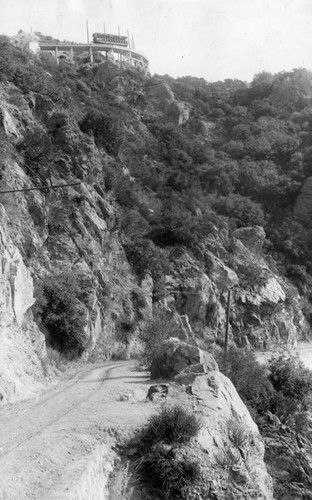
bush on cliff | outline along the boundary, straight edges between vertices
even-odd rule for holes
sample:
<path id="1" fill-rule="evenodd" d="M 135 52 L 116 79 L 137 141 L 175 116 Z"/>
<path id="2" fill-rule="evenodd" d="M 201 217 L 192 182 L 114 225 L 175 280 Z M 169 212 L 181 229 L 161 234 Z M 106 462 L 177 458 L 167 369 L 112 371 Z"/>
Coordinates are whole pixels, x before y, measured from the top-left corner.
<path id="1" fill-rule="evenodd" d="M 148 449 L 156 442 L 162 442 L 169 445 L 178 445 L 187 444 L 191 439 L 197 435 L 202 425 L 199 419 L 192 413 L 187 412 L 182 406 L 176 405 L 172 407 L 163 406 L 158 414 L 152 415 L 149 419 L 147 426 L 142 433 L 141 437 L 142 441 L 142 446 Z"/>
<path id="2" fill-rule="evenodd" d="M 85 291 L 81 286 L 79 276 L 72 271 L 66 271 L 68 272 L 54 273 L 45 277 L 41 282 L 37 290 L 36 312 L 41 316 L 41 321 L 48 333 L 47 343 L 53 347 L 69 356 L 76 356 L 81 354 L 85 344 L 84 328 L 86 324 L 86 308 L 82 302 Z"/>
<path id="3" fill-rule="evenodd" d="M 238 227 L 246 227 L 258 225 L 263 227 L 264 223 L 264 213 L 261 207 L 258 203 L 238 194 L 232 194 L 226 197 L 220 196 L 216 201 L 213 206 L 217 213 L 230 217 L 234 219 Z"/>
<path id="4" fill-rule="evenodd" d="M 247 351 L 232 346 L 228 349 L 226 360 L 222 351 L 215 355 L 220 371 L 230 378 L 240 396 L 255 416 L 262 415 L 267 411 L 271 409 L 275 395 L 275 391 L 268 377 L 268 371 L 266 367 L 257 362 L 255 355 L 252 351 Z"/>
<path id="5" fill-rule="evenodd" d="M 158 247 L 150 240 L 146 238 L 138 238 L 124 245 L 127 258 L 140 278 L 142 279 L 146 273 L 150 273 L 154 282 L 154 300 L 160 300 L 165 295 L 166 291 L 164 281 L 165 276 L 170 273 L 171 267 L 167 254 L 164 250 Z"/>
<path id="6" fill-rule="evenodd" d="M 93 133 L 96 145 L 100 147 L 104 147 L 108 154 L 113 155 L 117 155 L 122 142 L 122 131 L 121 124 L 116 117 L 109 112 L 101 112 L 97 110 L 89 110 L 80 123 L 80 127 L 83 132 L 89 133 L 90 130 Z"/>
<path id="7" fill-rule="evenodd" d="M 150 489 L 155 490 L 156 494 L 162 494 L 161 498 L 169 500 L 186 500 L 190 498 L 190 491 L 195 482 L 200 478 L 200 467 L 199 463 L 188 459 L 181 459 L 177 457 L 174 450 L 170 449 L 168 450 L 162 446 L 160 446 L 152 451 L 141 460 L 137 471 L 140 481 Z"/>
<path id="8" fill-rule="evenodd" d="M 267 366 L 259 364 L 254 353 L 231 346 L 228 351 L 226 361 L 222 352 L 215 354 L 220 370 L 228 376 L 233 383 L 242 399 L 248 407 L 257 422 L 261 424 L 261 419 L 269 411 L 274 414 L 284 423 L 291 423 L 295 415 L 306 410 L 309 399 L 312 394 L 312 374 L 296 356 L 284 355 L 271 359 Z"/>
<path id="9" fill-rule="evenodd" d="M 305 367 L 298 357 L 281 355 L 277 358 L 273 358 L 269 363 L 269 379 L 276 391 L 282 395 L 288 400 L 292 400 L 301 406 L 304 406 L 307 398 L 312 392 L 312 372 Z"/>
<path id="10" fill-rule="evenodd" d="M 136 472 L 139 482 L 149 490 L 151 490 L 165 499 L 184 499 L 186 500 L 190 498 L 190 490 L 194 484 L 200 477 L 200 467 L 198 462 L 190 460 L 185 457 L 181 458 L 178 453 L 181 446 L 189 443 L 191 439 L 197 435 L 201 427 L 201 421 L 192 413 L 190 413 L 181 406 L 177 405 L 172 407 L 163 406 L 159 413 L 150 417 L 146 427 L 142 430 L 137 439 L 139 443 L 137 451 Z"/>
<path id="11" fill-rule="evenodd" d="M 159 311 L 154 314 L 153 318 L 146 322 L 144 329 L 141 333 L 140 338 L 143 342 L 142 362 L 150 369 L 153 365 L 153 378 L 157 378 L 163 376 L 161 369 L 161 365 L 158 362 L 164 341 L 170 338 L 179 336 L 180 332 L 179 326 L 165 311 Z"/>

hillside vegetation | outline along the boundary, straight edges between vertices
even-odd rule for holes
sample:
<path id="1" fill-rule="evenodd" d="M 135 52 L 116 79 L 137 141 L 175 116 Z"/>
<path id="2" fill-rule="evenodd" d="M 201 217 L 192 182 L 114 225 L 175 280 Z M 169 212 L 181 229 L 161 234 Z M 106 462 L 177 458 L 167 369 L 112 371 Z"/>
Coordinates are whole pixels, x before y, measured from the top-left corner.
<path id="1" fill-rule="evenodd" d="M 231 334 L 237 345 L 267 348 L 273 343 L 291 343 L 308 333 L 311 312 L 312 260 L 310 254 L 312 199 L 311 171 L 312 77 L 308 70 L 298 69 L 273 75 L 264 72 L 256 75 L 251 83 L 234 80 L 212 83 L 193 77 L 147 76 L 132 68 L 122 69 L 108 61 L 91 65 L 80 61 L 73 65 L 61 60 L 58 67 L 52 55 L 44 54 L 37 58 L 12 46 L 7 38 L 2 37 L 0 62 L 1 94 L 1 189 L 81 182 L 80 187 L 2 196 L 1 201 L 13 223 L 10 232 L 35 280 L 35 293 L 38 298 L 35 312 L 49 336 L 52 346 L 81 353 L 88 343 L 82 332 L 99 315 L 102 325 L 109 320 L 111 334 L 129 347 L 133 335 L 151 315 L 153 306 L 167 307 L 184 332 L 204 344 L 223 340 L 227 289 L 233 289 L 230 320 Z M 64 340 L 52 337 L 69 308 L 77 325 L 77 339 Z M 76 305 L 62 294 L 64 265 L 68 283 L 81 289 Z M 51 293 L 51 283 L 62 293 Z M 89 355 L 97 342 L 92 339 Z"/>
<path id="2" fill-rule="evenodd" d="M 303 68 L 277 74 L 259 73 L 250 83 L 234 80 L 211 83 L 199 78 L 144 75 L 132 67 L 121 69 L 110 61 L 89 64 L 82 56 L 74 65 L 61 60 L 58 67 L 53 57 L 45 53 L 37 57 L 13 47 L 6 37 L 0 37 L 0 191 L 43 188 L 39 190 L 0 194 L 2 228 L 0 248 L 4 256 L 0 302 L 3 312 L 5 347 L 0 354 L 4 371 L 0 373 L 4 398 L 20 397 L 29 379 L 41 380 L 46 375 L 54 349 L 69 359 L 80 357 L 96 360 L 137 356 L 151 362 L 159 346 L 172 336 L 216 353 L 224 344 L 228 290 L 232 293 L 229 307 L 230 359 L 221 368 L 230 376 L 268 437 L 268 460 L 272 465 L 276 459 L 274 427 L 283 433 L 288 425 L 291 430 L 291 453 L 296 453 L 299 422 L 290 422 L 286 409 L 289 402 L 293 403 L 292 420 L 304 418 L 303 427 L 309 426 L 307 412 L 311 381 L 301 365 L 281 358 L 267 370 L 255 366 L 256 361 L 236 352 L 236 347 L 266 350 L 310 337 L 312 315 L 312 74 Z M 300 451 L 293 476 L 289 466 L 284 476 L 278 478 L 277 498 L 282 498 L 291 480 L 295 491 L 309 487 L 309 465 L 305 464 Z M 245 363 L 265 384 L 245 385 L 246 371 L 242 374 L 238 366 Z M 18 298 L 16 283 L 27 268 L 28 300 Z M 17 371 L 22 382 L 17 388 L 11 360 L 22 350 Z M 52 190 L 57 184 L 80 184 Z M 31 370 L 27 361 L 30 351 L 33 361 Z M 50 346 L 50 361 L 44 346 Z"/>

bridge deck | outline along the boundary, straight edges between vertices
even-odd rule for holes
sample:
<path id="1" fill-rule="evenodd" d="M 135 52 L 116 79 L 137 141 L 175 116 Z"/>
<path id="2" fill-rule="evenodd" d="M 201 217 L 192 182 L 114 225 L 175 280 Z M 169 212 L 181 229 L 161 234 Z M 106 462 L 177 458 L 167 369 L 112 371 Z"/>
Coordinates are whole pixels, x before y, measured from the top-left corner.
<path id="1" fill-rule="evenodd" d="M 44 51 L 55 51 L 56 49 L 59 51 L 65 51 L 82 52 L 89 51 L 90 49 L 95 52 L 99 51 L 104 52 L 108 52 L 111 50 L 116 53 L 126 56 L 130 53 L 132 58 L 142 61 L 146 65 L 150 64 L 147 57 L 143 54 L 135 50 L 128 47 L 124 47 L 117 45 L 106 43 L 100 44 L 96 43 L 92 44 L 88 44 L 54 43 L 40 43 L 40 49 Z"/>

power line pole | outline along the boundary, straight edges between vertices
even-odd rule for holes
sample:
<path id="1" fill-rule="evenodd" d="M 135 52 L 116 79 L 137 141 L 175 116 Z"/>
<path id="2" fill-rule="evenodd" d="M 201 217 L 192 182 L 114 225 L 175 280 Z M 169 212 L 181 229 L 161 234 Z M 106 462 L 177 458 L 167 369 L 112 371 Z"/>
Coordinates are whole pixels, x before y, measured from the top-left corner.
<path id="1" fill-rule="evenodd" d="M 89 40 L 89 30 L 88 19 L 86 22 L 87 37 L 87 43 L 89 46 L 90 41 Z"/>
<path id="2" fill-rule="evenodd" d="M 229 327 L 230 312 L 231 296 L 231 290 L 229 287 L 228 292 L 227 299 L 226 318 L 225 340 L 224 347 L 224 355 L 225 371 L 225 375 L 227 372 L 227 353 L 228 347 Z"/>

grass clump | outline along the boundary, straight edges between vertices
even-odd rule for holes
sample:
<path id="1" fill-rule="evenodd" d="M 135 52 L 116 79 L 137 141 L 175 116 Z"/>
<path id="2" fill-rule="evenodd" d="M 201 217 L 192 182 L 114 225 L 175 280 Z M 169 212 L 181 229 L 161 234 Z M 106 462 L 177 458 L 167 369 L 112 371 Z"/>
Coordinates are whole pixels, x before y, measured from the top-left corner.
<path id="1" fill-rule="evenodd" d="M 145 485 L 148 484 L 151 489 L 161 492 L 162 498 L 169 499 L 180 499 L 178 498 L 188 499 L 190 489 L 200 477 L 200 467 L 197 462 L 186 459 L 182 459 L 177 457 L 174 449 L 167 449 L 162 446 L 158 447 L 142 458 L 139 463 L 137 471 L 141 480 Z"/>
<path id="2" fill-rule="evenodd" d="M 120 466 L 114 474 L 114 476 L 110 479 L 109 490 L 109 500 L 131 500 L 133 489 L 130 485 L 131 479 L 131 474 L 129 470 L 129 462 L 125 465 Z"/>
<path id="3" fill-rule="evenodd" d="M 231 417 L 233 418 L 228 419 L 227 424 L 228 431 L 230 439 L 235 445 L 238 448 L 243 448 L 248 438 L 248 434 L 245 427 L 242 422 L 238 422 L 235 418 Z"/>
<path id="4" fill-rule="evenodd" d="M 201 422 L 194 414 L 187 412 L 181 405 L 176 405 L 172 407 L 163 406 L 158 414 L 151 416 L 149 420 L 146 428 L 143 433 L 142 442 L 148 447 L 156 442 L 162 442 L 168 445 L 180 445 L 187 444 L 191 439 L 197 435 L 201 427 Z"/>
<path id="5" fill-rule="evenodd" d="M 194 484 L 200 477 L 200 468 L 199 463 L 181 455 L 182 446 L 188 444 L 192 438 L 197 435 L 201 427 L 201 422 L 196 416 L 189 412 L 179 405 L 171 407 L 164 406 L 158 414 L 152 416 L 138 437 L 138 447 L 134 466 L 138 482 L 148 490 L 156 493 L 161 498 L 173 500 L 190 498 L 189 493 Z"/>

